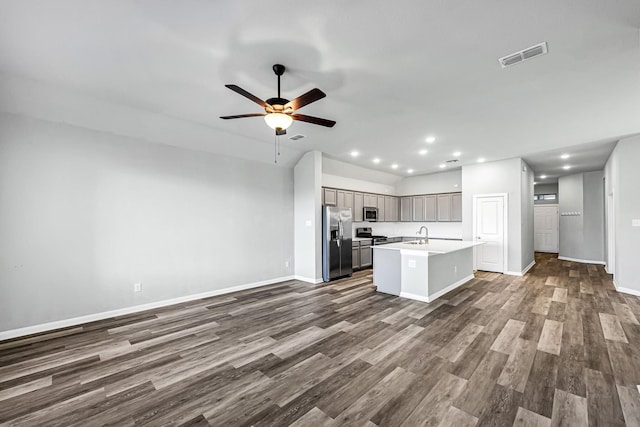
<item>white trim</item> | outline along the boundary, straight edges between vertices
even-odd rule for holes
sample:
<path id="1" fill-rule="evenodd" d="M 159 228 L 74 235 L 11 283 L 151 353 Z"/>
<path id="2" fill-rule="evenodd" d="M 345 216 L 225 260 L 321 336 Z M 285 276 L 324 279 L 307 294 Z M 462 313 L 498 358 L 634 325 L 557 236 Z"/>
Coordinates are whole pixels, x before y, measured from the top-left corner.
<path id="1" fill-rule="evenodd" d="M 429 303 L 460 286 L 475 278 L 476 277 L 472 274 L 456 282 L 442 290 L 435 293 L 426 297 L 424 296 L 411 293 L 407 292 L 401 292 L 399 296 L 402 297 Z"/>
<path id="2" fill-rule="evenodd" d="M 283 276 L 285 277 L 276 278 L 263 281 L 245 284 L 227 288 L 165 300 L 113 310 L 92 314 L 26 327 L 0 332 L 0 341 L 69 327 L 106 319 L 113 317 L 131 314 L 152 309 L 225 294 L 260 287 L 296 279 L 294 276 Z"/>
<path id="3" fill-rule="evenodd" d="M 614 279 L 613 282 L 614 286 L 616 289 L 616 291 L 636 296 L 640 296 L 640 291 L 628 288 L 624 288 L 620 287 L 619 288 Z"/>
<path id="4" fill-rule="evenodd" d="M 296 275 L 292 277 L 296 280 L 302 281 L 313 284 L 318 284 L 323 282 L 323 278 L 315 279 L 297 275 Z"/>
<path id="5" fill-rule="evenodd" d="M 524 276 L 535 264 L 535 260 L 522 270 L 522 272 L 514 272 L 508 271 L 503 274 L 509 275 L 518 276 Z"/>
<path id="6" fill-rule="evenodd" d="M 558 256 L 558 259 L 561 260 L 575 262 L 591 264 L 607 265 L 605 261 L 589 260 L 572 258 L 560 256 Z"/>
<path id="7" fill-rule="evenodd" d="M 508 212 L 509 205 L 508 193 L 494 193 L 490 194 L 474 194 L 473 199 L 472 228 L 473 226 L 472 237 L 472 241 L 477 241 L 476 228 L 476 203 L 478 198 L 499 197 L 503 197 L 503 270 L 501 273 L 507 274 L 508 264 Z M 474 270 L 477 270 L 478 266 L 475 247 L 474 249 L 474 257 L 473 261 L 474 265 Z"/>

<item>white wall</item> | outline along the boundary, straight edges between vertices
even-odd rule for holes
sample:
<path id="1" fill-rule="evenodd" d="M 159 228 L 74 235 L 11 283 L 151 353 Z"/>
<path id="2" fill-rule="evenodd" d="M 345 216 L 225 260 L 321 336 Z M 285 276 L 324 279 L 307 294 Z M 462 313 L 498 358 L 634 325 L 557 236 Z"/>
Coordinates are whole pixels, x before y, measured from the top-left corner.
<path id="1" fill-rule="evenodd" d="M 632 227 L 632 219 L 640 219 L 640 196 L 638 190 L 638 183 L 640 183 L 640 170 L 637 163 L 640 158 L 640 135 L 620 140 L 611 155 L 605 167 L 606 187 L 606 195 L 613 194 L 614 200 L 615 222 L 614 236 L 615 244 L 615 253 L 614 280 L 618 289 L 640 295 L 640 234 L 640 227 Z"/>
<path id="2" fill-rule="evenodd" d="M 563 196 L 559 204 L 559 212 L 580 212 L 580 216 L 560 216 L 559 225 L 559 257 L 600 263 L 604 262 L 604 210 L 603 171 L 592 171 L 594 172 L 583 173 L 566 176 L 559 178 L 559 191 Z"/>
<path id="3" fill-rule="evenodd" d="M 520 273 L 530 263 L 529 256 L 523 253 L 523 243 L 533 246 L 533 234 L 531 230 L 531 237 L 522 238 L 523 228 L 521 223 L 523 206 L 522 199 L 522 181 L 528 173 L 522 171 L 523 162 L 517 158 L 462 167 L 463 209 L 463 240 L 473 240 L 473 196 L 483 194 L 508 193 L 508 257 L 507 270 L 512 273 Z M 534 217 L 531 213 L 531 222 Z M 531 197 L 531 206 L 533 205 Z"/>
<path id="4" fill-rule="evenodd" d="M 331 158 L 323 155 L 322 164 L 322 186 L 348 189 L 358 191 L 393 195 L 395 190 L 395 184 L 401 180 L 400 176 L 354 165 Z"/>
<path id="5" fill-rule="evenodd" d="M 533 199 L 534 189 L 534 172 L 526 162 L 522 161 L 521 164 L 521 238 L 521 264 L 522 270 L 526 268 L 533 263 L 535 258 L 534 245 L 534 203 Z"/>
<path id="6" fill-rule="evenodd" d="M 462 173 L 461 169 L 450 171 L 404 178 L 404 179 L 395 185 L 395 193 L 399 196 L 441 193 L 457 192 L 462 191 Z"/>
<path id="7" fill-rule="evenodd" d="M 60 124 L 2 114 L 0 120 L 0 332 L 8 330 L 228 288 L 250 283 L 289 277 L 293 274 L 293 169 L 144 142 Z M 141 281 L 143 292 L 134 293 L 132 285 Z"/>
<path id="8" fill-rule="evenodd" d="M 322 176 L 322 186 L 327 187 L 337 188 L 369 193 L 384 194 L 395 195 L 395 187 L 392 185 L 383 184 L 374 182 L 366 181 L 334 175 L 324 173 Z"/>
<path id="9" fill-rule="evenodd" d="M 321 238 L 322 220 L 321 205 L 322 155 L 319 151 L 306 152 L 294 168 L 295 217 L 294 221 L 295 235 L 295 276 L 299 279 L 314 283 L 322 281 L 322 242 Z"/>

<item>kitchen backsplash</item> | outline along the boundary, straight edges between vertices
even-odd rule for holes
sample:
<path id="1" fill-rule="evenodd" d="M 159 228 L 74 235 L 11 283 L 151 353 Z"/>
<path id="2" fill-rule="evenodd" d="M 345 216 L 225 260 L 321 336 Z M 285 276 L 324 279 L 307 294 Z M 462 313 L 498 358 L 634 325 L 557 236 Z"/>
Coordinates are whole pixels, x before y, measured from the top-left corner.
<path id="1" fill-rule="evenodd" d="M 421 226 L 425 226 L 429 229 L 429 237 L 452 238 L 462 239 L 462 223 L 460 222 L 370 222 L 353 222 L 353 235 L 355 238 L 356 228 L 363 227 L 371 227 L 374 235 L 381 235 L 394 237 L 397 236 L 404 236 L 408 237 L 415 236 Z"/>

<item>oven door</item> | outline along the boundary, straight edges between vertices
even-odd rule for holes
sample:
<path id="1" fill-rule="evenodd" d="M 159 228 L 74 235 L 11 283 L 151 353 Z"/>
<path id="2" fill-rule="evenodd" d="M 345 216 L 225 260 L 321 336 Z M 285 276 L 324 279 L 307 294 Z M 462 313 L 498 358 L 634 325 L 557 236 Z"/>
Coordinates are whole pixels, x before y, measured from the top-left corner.
<path id="1" fill-rule="evenodd" d="M 364 221 L 373 222 L 377 221 L 377 208 L 364 208 L 363 213 L 363 217 Z"/>

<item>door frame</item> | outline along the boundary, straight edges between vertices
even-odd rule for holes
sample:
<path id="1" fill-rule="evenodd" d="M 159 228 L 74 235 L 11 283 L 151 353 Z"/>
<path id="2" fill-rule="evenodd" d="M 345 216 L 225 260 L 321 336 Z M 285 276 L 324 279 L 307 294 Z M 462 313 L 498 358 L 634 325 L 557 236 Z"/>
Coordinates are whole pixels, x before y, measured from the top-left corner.
<path id="1" fill-rule="evenodd" d="M 492 197 L 503 197 L 503 269 L 502 273 L 504 274 L 508 271 L 508 193 L 492 193 L 490 194 L 473 194 L 473 215 L 472 219 L 473 225 L 472 238 L 475 243 L 477 240 L 477 229 L 476 225 L 477 221 L 477 199 Z M 478 265 L 476 248 L 474 248 L 474 270 L 477 270 Z"/>
<path id="2" fill-rule="evenodd" d="M 606 198 L 606 228 L 607 238 L 606 242 L 607 248 L 605 271 L 609 274 L 615 275 L 615 258 L 616 254 L 615 247 L 615 206 L 614 202 L 615 194 L 611 191 Z"/>
<path id="3" fill-rule="evenodd" d="M 555 253 L 559 254 L 559 241 L 560 236 L 559 229 L 559 217 L 560 215 L 559 204 L 555 203 L 557 204 L 541 204 L 535 205 L 534 203 L 534 251 L 538 252 L 551 253 Z M 556 234 L 557 240 L 557 245 L 558 251 L 556 252 L 535 251 L 535 209 L 538 207 L 556 207 L 557 209 L 557 220 L 556 225 L 557 223 L 558 229 Z"/>

